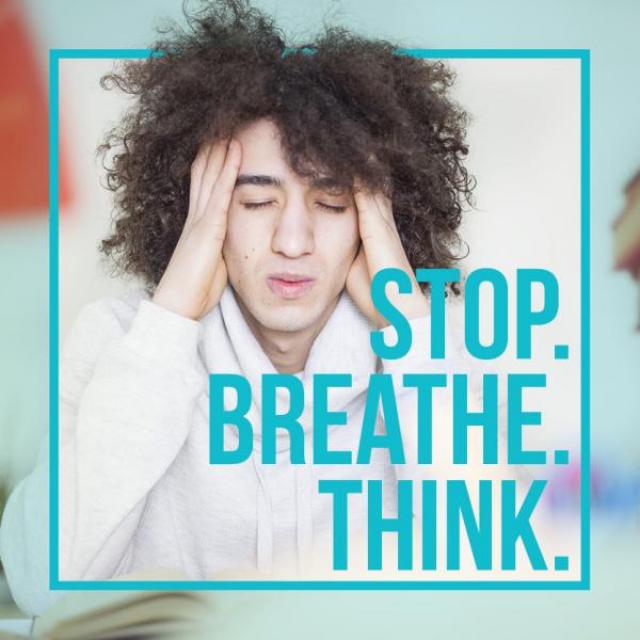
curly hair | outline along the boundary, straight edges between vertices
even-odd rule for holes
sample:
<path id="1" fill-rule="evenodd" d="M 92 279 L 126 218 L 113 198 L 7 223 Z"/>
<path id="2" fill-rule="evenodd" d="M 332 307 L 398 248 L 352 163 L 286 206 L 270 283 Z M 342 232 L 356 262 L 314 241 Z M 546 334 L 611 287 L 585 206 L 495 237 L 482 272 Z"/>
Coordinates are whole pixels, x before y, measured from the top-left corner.
<path id="1" fill-rule="evenodd" d="M 282 149 L 292 169 L 303 178 L 322 173 L 337 178 L 347 187 L 357 178 L 370 189 L 381 190 L 390 196 L 400 237 L 412 267 L 449 267 L 457 260 L 461 242 L 458 231 L 465 202 L 470 205 L 473 182 L 462 163 L 468 152 L 465 137 L 468 116 L 448 95 L 456 76 L 442 61 L 428 61 L 404 54 L 387 41 L 362 38 L 340 27 L 326 27 L 313 43 L 293 48 L 271 19 L 242 0 L 218 0 L 196 11 L 184 10 L 188 28 L 167 26 L 145 60 L 127 60 L 100 80 L 102 88 L 116 87 L 136 98 L 133 106 L 99 146 L 107 179 L 106 187 L 114 193 L 114 230 L 99 247 L 119 271 L 141 277 L 150 290 L 158 283 L 177 244 L 188 211 L 190 167 L 202 142 L 225 139 L 252 121 L 267 117 L 280 129 Z"/>

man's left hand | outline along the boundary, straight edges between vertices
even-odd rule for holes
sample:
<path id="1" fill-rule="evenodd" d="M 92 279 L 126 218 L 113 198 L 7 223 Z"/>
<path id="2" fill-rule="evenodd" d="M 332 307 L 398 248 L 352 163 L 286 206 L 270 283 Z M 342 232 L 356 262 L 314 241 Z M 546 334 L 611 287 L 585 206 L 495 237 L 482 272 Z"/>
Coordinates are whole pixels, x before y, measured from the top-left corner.
<path id="1" fill-rule="evenodd" d="M 429 315 L 429 303 L 427 297 L 422 293 L 401 242 L 393 214 L 391 200 L 381 192 L 372 192 L 357 182 L 354 188 L 354 200 L 357 211 L 361 246 L 347 277 L 346 285 L 347 291 L 358 307 L 375 325 L 382 328 L 390 323 L 376 311 L 371 298 L 371 281 L 375 273 L 385 268 L 399 268 L 409 275 L 412 286 L 412 293 L 400 294 L 394 286 L 388 287 L 386 294 L 390 302 L 409 319 Z"/>

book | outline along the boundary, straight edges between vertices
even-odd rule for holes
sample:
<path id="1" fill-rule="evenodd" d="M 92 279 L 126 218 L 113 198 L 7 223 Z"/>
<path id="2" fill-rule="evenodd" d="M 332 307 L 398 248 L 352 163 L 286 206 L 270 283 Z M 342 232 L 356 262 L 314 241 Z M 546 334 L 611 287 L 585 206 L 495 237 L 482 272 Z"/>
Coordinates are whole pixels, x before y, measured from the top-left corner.
<path id="1" fill-rule="evenodd" d="M 184 638 L 200 636 L 216 610 L 215 599 L 211 592 L 179 590 L 145 591 L 76 591 L 67 593 L 47 611 L 33 622 L 32 637 L 53 640 L 114 640 L 120 638 Z M 161 574 L 156 572 L 152 575 L 147 573 L 128 576 L 117 580 L 185 580 L 186 575 L 165 572 Z"/>

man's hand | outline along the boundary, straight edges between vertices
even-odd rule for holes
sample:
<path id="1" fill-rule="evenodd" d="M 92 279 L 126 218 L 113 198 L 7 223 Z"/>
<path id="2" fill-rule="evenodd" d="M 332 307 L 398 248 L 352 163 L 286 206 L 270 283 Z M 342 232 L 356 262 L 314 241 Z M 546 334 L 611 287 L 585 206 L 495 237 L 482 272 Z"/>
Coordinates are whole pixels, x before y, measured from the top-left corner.
<path id="1" fill-rule="evenodd" d="M 354 199 L 358 214 L 359 229 L 362 245 L 347 277 L 346 285 L 347 291 L 361 311 L 380 329 L 389 323 L 376 311 L 371 298 L 371 278 L 377 271 L 389 267 L 402 269 L 409 275 L 412 285 L 412 294 L 401 294 L 391 286 L 387 288 L 387 299 L 408 318 L 413 318 L 428 315 L 429 305 L 416 280 L 412 269 L 401 242 L 394 219 L 390 200 L 381 193 L 372 193 L 357 182 L 354 188 Z"/>
<path id="2" fill-rule="evenodd" d="M 226 234 L 227 216 L 241 161 L 241 145 L 237 140 L 204 144 L 200 149 L 192 165 L 188 215 L 180 237 L 170 261 L 155 291 L 153 302 L 181 315 L 196 320 L 203 316 L 218 303 L 227 281 L 227 271 L 222 256 L 222 247 Z"/>

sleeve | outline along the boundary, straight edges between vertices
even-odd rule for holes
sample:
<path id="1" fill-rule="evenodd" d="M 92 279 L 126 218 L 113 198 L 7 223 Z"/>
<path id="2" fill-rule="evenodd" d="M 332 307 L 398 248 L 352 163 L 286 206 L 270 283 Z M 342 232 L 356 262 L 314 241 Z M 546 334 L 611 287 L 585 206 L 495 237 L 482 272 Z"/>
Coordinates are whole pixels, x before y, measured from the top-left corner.
<path id="1" fill-rule="evenodd" d="M 59 563 L 61 579 L 105 579 L 118 574 L 126 565 L 131 542 L 145 505 L 146 497 L 174 460 L 187 437 L 196 401 L 206 385 L 206 376 L 196 353 L 201 323 L 177 315 L 147 300 L 142 300 L 136 310 L 123 310 L 121 301 L 101 301 L 84 308 L 69 335 L 61 357 L 59 400 Z M 5 509 L 0 538 L 3 562 L 16 602 L 27 611 L 34 611 L 46 598 L 34 595 L 48 587 L 48 527 L 43 521 L 48 510 L 48 456 L 43 454 L 36 468 L 14 491 Z"/>

